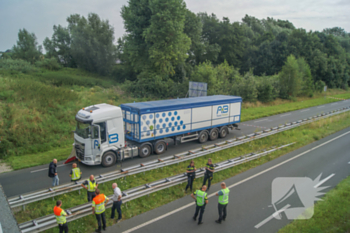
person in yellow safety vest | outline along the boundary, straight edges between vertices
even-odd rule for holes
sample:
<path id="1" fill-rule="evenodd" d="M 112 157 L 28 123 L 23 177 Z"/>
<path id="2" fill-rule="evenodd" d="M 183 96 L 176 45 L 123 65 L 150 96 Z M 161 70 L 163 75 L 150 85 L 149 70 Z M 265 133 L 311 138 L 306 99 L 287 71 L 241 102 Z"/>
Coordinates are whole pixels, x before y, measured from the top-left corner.
<path id="1" fill-rule="evenodd" d="M 98 184 L 95 180 L 93 175 L 90 175 L 90 178 L 80 185 L 87 190 L 87 194 L 88 202 L 91 202 L 94 197 L 96 196 L 95 193 L 96 189 L 98 188 Z"/>
<path id="2" fill-rule="evenodd" d="M 199 211 L 200 212 L 198 221 L 198 225 L 203 224 L 202 219 L 206 204 L 208 204 L 207 193 L 205 192 L 207 189 L 207 188 L 204 184 L 201 189 L 202 190 L 197 190 L 193 193 L 191 195 L 192 198 L 195 199 L 196 203 L 196 210 L 193 218 L 195 222 L 198 215 Z"/>
<path id="3" fill-rule="evenodd" d="M 97 188 L 95 192 L 96 196 L 96 197 L 93 198 L 92 205 L 92 209 L 93 213 L 96 217 L 98 224 L 98 229 L 96 229 L 96 232 L 101 232 L 101 218 L 102 220 L 103 226 L 103 230 L 106 230 L 106 226 L 105 207 L 109 200 L 104 194 L 100 194 L 100 190 L 98 189 Z"/>
<path id="4" fill-rule="evenodd" d="M 81 173 L 80 168 L 78 168 L 76 163 L 73 163 L 72 165 L 72 169 L 70 173 L 71 181 L 77 181 L 81 179 L 81 177 L 82 171 Z"/>
<path id="5" fill-rule="evenodd" d="M 60 208 L 62 204 L 62 201 L 58 200 L 56 203 L 56 205 L 53 210 L 54 212 L 55 217 L 59 227 L 59 232 L 61 233 L 66 232 L 64 233 L 68 233 L 68 226 L 66 221 L 66 217 L 65 216 L 67 215 L 65 211 L 64 210 Z"/>
<path id="6" fill-rule="evenodd" d="M 219 196 L 218 203 L 218 205 L 219 219 L 214 222 L 218 223 L 221 223 L 223 219 L 223 221 L 225 221 L 227 214 L 227 205 L 229 201 L 229 194 L 230 190 L 226 187 L 225 181 L 221 183 L 221 188 L 222 188 L 218 193 L 217 191 L 216 196 Z"/>

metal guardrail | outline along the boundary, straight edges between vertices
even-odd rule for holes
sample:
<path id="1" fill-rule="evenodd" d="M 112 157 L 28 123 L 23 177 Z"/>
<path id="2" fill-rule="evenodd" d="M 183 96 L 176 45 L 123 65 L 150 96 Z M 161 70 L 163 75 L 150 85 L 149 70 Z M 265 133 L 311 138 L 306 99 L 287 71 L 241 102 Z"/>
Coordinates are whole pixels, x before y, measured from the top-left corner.
<path id="1" fill-rule="evenodd" d="M 350 106 L 311 117 L 289 123 L 247 135 L 221 142 L 180 153 L 160 159 L 153 160 L 148 162 L 122 169 L 119 171 L 110 172 L 94 177 L 98 183 L 103 183 L 114 180 L 159 168 L 167 166 L 199 157 L 242 144 L 265 137 L 309 123 L 319 119 L 321 119 L 336 115 L 350 110 Z M 63 194 L 66 193 L 82 189 L 81 185 L 82 181 L 74 183 L 69 183 L 51 188 L 24 194 L 17 196 L 8 198 L 9 203 L 12 208 L 26 205 L 27 204 Z"/>
<path id="2" fill-rule="evenodd" d="M 187 173 L 182 173 L 177 175 L 160 180 L 127 190 L 122 192 L 123 196 L 122 199 L 124 203 L 150 194 L 185 182 L 187 181 Z M 214 172 L 218 172 L 249 161 L 254 160 L 280 149 L 291 145 L 295 143 L 295 142 L 281 146 L 257 154 L 253 153 L 238 157 L 214 164 L 215 169 Z M 57 226 L 56 220 L 54 214 L 52 214 L 33 220 L 19 224 L 19 227 L 23 233 L 34 232 L 40 232 Z M 91 203 L 85 203 L 85 204 L 68 209 L 66 211 L 68 215 L 67 218 L 67 222 L 73 221 L 91 214 Z M 196 177 L 202 177 L 205 171 L 204 167 L 196 170 Z M 109 202 L 105 208 L 112 208 L 112 202 Z M 112 198 L 112 195 L 107 198 Z"/>

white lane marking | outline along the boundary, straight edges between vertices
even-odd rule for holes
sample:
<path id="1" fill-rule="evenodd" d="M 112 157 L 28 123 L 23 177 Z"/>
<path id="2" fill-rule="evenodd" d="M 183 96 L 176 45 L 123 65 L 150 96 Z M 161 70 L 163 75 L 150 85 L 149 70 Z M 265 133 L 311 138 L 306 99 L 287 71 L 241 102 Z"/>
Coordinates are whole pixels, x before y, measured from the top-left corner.
<path id="1" fill-rule="evenodd" d="M 324 105 L 322 106 L 316 107 L 319 108 L 326 107 Z"/>
<path id="2" fill-rule="evenodd" d="M 275 212 L 255 226 L 255 228 L 260 228 L 260 227 L 268 222 L 277 216 L 281 213 L 283 212 L 291 206 L 291 205 L 288 204 L 279 210 Z"/>
<path id="3" fill-rule="evenodd" d="M 30 172 L 32 173 L 37 172 L 45 170 L 48 170 L 48 168 L 42 168 L 44 169 L 40 169 L 32 171 Z M 63 165 L 59 165 L 56 167 L 60 167 L 68 165 L 66 164 L 61 164 Z"/>
<path id="4" fill-rule="evenodd" d="M 292 114 L 290 113 L 282 115 L 279 116 L 282 117 L 287 116 Z"/>
<path id="5" fill-rule="evenodd" d="M 289 159 L 284 161 L 258 173 L 238 182 L 227 187 L 228 188 L 232 188 L 252 179 L 271 170 L 280 166 L 301 156 L 321 147 L 348 134 L 350 133 L 350 131 L 349 131 L 345 133 L 327 141 L 302 153 L 299 154 Z M 178 212 L 195 204 L 196 203 L 192 202 L 184 206 L 174 210 L 168 213 L 151 220 L 125 231 L 122 233 L 129 233 L 139 229 L 143 227 L 153 223 L 166 217 Z M 213 194 L 208 195 L 208 198 L 215 196 L 215 193 L 211 193 Z"/>
<path id="6" fill-rule="evenodd" d="M 261 119 L 263 120 L 254 121 L 254 123 L 260 122 L 263 121 L 267 121 L 269 119 Z"/>
<path id="7" fill-rule="evenodd" d="M 306 110 L 302 110 L 299 112 L 303 112 L 311 110 L 309 109 L 304 109 Z"/>
<path id="8" fill-rule="evenodd" d="M 333 103 L 330 105 L 337 105 L 339 103 Z"/>
<path id="9" fill-rule="evenodd" d="M 350 162 L 347 163 L 350 164 Z"/>
<path id="10" fill-rule="evenodd" d="M 334 173 L 329 176 L 320 181 L 319 183 L 314 186 L 314 188 L 317 188 L 328 180 L 335 175 Z"/>

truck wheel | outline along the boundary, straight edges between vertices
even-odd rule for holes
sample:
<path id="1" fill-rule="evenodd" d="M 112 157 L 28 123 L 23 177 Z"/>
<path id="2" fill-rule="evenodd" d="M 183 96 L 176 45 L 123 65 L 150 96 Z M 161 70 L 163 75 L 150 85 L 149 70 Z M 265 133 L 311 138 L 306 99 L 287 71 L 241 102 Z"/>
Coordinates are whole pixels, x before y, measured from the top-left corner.
<path id="1" fill-rule="evenodd" d="M 225 138 L 227 136 L 228 132 L 228 128 L 225 126 L 221 128 L 219 134 L 220 138 Z"/>
<path id="2" fill-rule="evenodd" d="M 108 152 L 107 152 L 103 155 L 102 160 L 102 164 L 104 167 L 108 167 L 114 165 L 116 161 L 116 157 L 115 153 L 114 153 L 110 151 Z"/>
<path id="3" fill-rule="evenodd" d="M 146 144 L 145 144 L 141 145 L 141 146 L 139 150 L 139 157 L 144 158 L 144 157 L 148 157 L 151 153 L 151 149 L 150 145 Z"/>
<path id="4" fill-rule="evenodd" d="M 165 152 L 166 148 L 166 143 L 163 141 L 158 141 L 155 143 L 154 150 L 156 154 L 161 154 Z"/>
<path id="5" fill-rule="evenodd" d="M 212 141 L 216 140 L 218 138 L 219 134 L 219 132 L 217 128 L 215 128 L 211 130 L 209 134 L 209 139 Z"/>
<path id="6" fill-rule="evenodd" d="M 204 143 L 207 142 L 208 138 L 208 134 L 207 131 L 201 131 L 199 135 L 199 139 L 198 139 L 200 143 Z"/>

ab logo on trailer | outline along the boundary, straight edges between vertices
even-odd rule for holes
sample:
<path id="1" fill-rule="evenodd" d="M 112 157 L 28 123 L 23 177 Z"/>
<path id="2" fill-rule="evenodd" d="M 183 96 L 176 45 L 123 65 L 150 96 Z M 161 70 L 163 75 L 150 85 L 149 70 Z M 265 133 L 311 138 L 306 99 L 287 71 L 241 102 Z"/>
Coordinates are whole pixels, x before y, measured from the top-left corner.
<path id="1" fill-rule="evenodd" d="M 222 106 L 218 106 L 217 110 L 217 114 L 218 118 L 220 116 L 228 116 L 228 105 L 224 105 Z"/>

